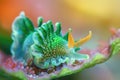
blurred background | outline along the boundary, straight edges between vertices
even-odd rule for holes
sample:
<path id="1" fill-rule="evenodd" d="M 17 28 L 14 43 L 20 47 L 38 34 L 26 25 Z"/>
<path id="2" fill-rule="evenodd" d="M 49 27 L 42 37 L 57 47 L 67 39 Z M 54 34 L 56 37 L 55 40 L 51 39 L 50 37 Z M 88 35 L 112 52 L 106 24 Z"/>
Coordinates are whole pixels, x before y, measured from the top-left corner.
<path id="1" fill-rule="evenodd" d="M 11 29 L 11 25 L 16 16 L 18 16 L 21 11 L 24 11 L 26 15 L 27 16 L 32 20 L 35 26 L 37 26 L 37 17 L 41 16 L 44 18 L 44 22 L 48 21 L 46 20 L 51 20 L 54 22 L 52 23 L 61 22 L 62 24 L 63 33 L 64 33 L 69 30 L 68 29 L 68 28 L 72 28 L 74 37 L 76 39 L 78 39 L 88 34 L 88 31 L 91 30 L 93 31 L 93 36 L 91 40 L 86 44 L 82 47 L 93 49 L 97 46 L 99 41 L 109 41 L 110 33 L 109 29 L 112 27 L 119 28 L 120 28 L 120 1 L 118 0 L 0 0 L 0 36 L 5 37 L 10 37 Z M 65 79 L 74 80 L 120 80 L 120 71 L 119 66 L 120 68 L 120 61 L 119 63 L 120 58 L 120 54 L 118 54 L 106 62 L 102 64 L 96 66 L 92 68 L 85 70 L 82 72 L 69 76 L 67 76 L 56 80 L 67 80 Z M 1 38 L 0 41 L 2 43 L 5 43 Z M 7 43 L 6 41 L 6 46 L 10 43 L 9 42 Z M 7 49 L 5 46 L 4 50 Z"/>

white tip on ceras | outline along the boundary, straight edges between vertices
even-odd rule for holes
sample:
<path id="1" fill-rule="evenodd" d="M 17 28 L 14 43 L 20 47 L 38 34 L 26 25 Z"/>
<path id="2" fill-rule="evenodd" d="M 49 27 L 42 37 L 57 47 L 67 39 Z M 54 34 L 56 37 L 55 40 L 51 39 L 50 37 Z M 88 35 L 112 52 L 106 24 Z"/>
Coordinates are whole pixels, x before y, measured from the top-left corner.
<path id="1" fill-rule="evenodd" d="M 20 16 L 25 16 L 25 12 L 23 11 L 21 11 L 20 14 Z"/>

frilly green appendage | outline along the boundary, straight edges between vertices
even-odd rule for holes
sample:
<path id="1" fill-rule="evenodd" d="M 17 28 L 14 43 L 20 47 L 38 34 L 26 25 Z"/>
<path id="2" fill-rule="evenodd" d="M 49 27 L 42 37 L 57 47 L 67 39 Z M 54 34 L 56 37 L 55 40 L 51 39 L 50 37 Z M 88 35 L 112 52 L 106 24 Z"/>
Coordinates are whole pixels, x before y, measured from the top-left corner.
<path id="1" fill-rule="evenodd" d="M 15 20 L 12 25 L 12 35 L 13 43 L 11 49 L 12 54 L 14 59 L 17 60 L 23 60 L 25 54 L 26 54 L 25 50 L 23 50 L 23 48 L 24 44 L 27 44 L 23 42 L 27 42 L 25 41 L 27 37 L 35 31 L 34 28 L 34 27 L 31 21 L 29 20 L 31 19 L 29 19 L 25 16 L 23 12 L 19 15 L 21 16 L 18 16 Z M 29 44 L 32 43 L 31 40 Z"/>

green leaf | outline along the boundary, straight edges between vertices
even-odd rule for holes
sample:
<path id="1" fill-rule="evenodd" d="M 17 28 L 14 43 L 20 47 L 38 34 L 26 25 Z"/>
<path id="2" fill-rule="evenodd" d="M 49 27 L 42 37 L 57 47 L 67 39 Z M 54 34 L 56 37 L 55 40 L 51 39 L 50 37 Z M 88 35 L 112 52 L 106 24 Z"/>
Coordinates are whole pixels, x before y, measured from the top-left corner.
<path id="1" fill-rule="evenodd" d="M 23 72 L 22 71 L 12 72 L 6 72 L 6 70 L 4 70 L 4 69 L 0 67 L 0 80 L 27 80 L 27 79 Z"/>
<path id="2" fill-rule="evenodd" d="M 111 45 L 111 54 L 114 55 L 120 52 L 120 38 L 118 38 L 114 40 Z"/>

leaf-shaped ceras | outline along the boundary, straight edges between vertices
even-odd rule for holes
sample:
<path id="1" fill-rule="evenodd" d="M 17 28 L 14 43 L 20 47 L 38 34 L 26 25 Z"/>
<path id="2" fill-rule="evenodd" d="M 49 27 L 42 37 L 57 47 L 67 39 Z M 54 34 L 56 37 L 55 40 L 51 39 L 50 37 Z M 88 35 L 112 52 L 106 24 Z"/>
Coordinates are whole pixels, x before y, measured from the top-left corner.
<path id="1" fill-rule="evenodd" d="M 42 69 L 47 69 L 53 67 L 53 68 L 65 63 L 66 64 L 72 64 L 77 60 L 84 60 L 89 58 L 90 57 L 86 54 L 81 54 L 77 52 L 80 48 L 80 45 L 84 43 L 90 39 L 91 37 L 91 32 L 90 30 L 89 35 L 84 38 L 77 41 L 74 41 L 74 39 L 71 33 L 71 29 L 69 29 L 67 33 L 63 36 L 62 33 L 61 29 L 61 25 L 58 21 L 55 25 L 56 27 L 56 29 L 54 29 L 54 26 L 50 20 L 48 22 L 44 23 L 43 24 L 43 20 L 40 16 L 40 18 L 38 18 L 38 26 L 39 27 L 35 28 L 32 23 L 24 14 L 25 13 L 21 13 L 20 16 L 17 17 L 13 23 L 12 28 L 12 36 L 13 42 L 11 50 L 13 57 L 14 60 L 19 62 L 20 61 L 24 63 L 24 65 L 27 65 L 31 60 L 31 65 L 34 64 L 34 66 L 35 66 Z"/>

